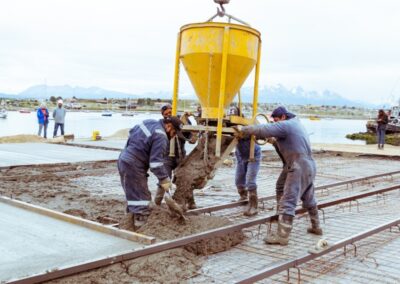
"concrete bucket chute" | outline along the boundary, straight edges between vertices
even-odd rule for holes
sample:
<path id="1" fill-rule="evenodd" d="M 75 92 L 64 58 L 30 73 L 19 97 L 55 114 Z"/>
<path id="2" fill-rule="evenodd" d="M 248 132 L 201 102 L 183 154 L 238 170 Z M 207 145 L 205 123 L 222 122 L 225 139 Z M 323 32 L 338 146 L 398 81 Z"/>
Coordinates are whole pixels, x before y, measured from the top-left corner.
<path id="1" fill-rule="evenodd" d="M 246 23 L 226 13 L 223 5 L 229 3 L 229 0 L 213 0 L 222 8 L 217 10 L 217 13 L 206 22 L 189 24 L 181 27 L 178 37 L 176 51 L 172 114 L 177 114 L 180 67 L 181 63 L 186 71 L 200 103 L 202 111 L 199 126 L 184 126 L 184 130 L 199 132 L 206 131 L 208 136 L 212 137 L 216 136 L 215 157 L 223 157 L 225 153 L 221 153 L 222 134 L 233 136 L 234 130 L 231 126 L 240 124 L 245 125 L 252 124 L 257 114 L 258 96 L 258 82 L 260 62 L 261 40 L 259 32 L 251 27 Z M 246 119 L 239 115 L 225 115 L 226 109 L 232 102 L 247 78 L 255 67 L 254 77 L 253 112 L 252 118 Z M 227 17 L 229 22 L 212 22 L 217 17 Z M 174 143 L 170 143 L 170 155 L 174 155 Z M 232 19 L 241 24 L 232 24 Z M 254 150 L 254 140 L 250 147 Z M 213 132 L 217 134 L 209 136 Z"/>
<path id="2" fill-rule="evenodd" d="M 191 24 L 181 27 L 181 36 L 180 59 L 187 73 L 202 107 L 202 114 L 203 118 L 218 118 L 218 112 L 220 101 L 222 98 L 224 110 L 231 103 L 257 62 L 258 48 L 260 40 L 260 36 L 259 32 L 249 27 L 227 23 L 210 23 Z M 228 31 L 226 68 L 225 75 L 222 71 L 223 67 L 222 65 L 224 49 L 224 35 Z M 221 79 L 225 81 L 225 92 L 221 95 Z M 224 74 L 226 78 L 221 78 Z"/>

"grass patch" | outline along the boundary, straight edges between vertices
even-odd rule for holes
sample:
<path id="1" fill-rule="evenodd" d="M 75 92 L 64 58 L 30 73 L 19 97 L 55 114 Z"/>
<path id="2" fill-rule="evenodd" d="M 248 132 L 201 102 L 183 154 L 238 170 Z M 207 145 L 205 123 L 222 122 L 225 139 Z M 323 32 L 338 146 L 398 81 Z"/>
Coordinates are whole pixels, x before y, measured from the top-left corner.
<path id="1" fill-rule="evenodd" d="M 366 141 L 367 144 L 377 144 L 377 138 L 376 134 L 371 133 L 367 132 L 360 132 L 358 133 L 348 134 L 347 133 L 346 138 L 353 140 L 361 140 Z M 396 146 L 400 146 L 400 135 L 398 134 L 390 134 L 385 136 L 385 144 L 388 144 Z"/>

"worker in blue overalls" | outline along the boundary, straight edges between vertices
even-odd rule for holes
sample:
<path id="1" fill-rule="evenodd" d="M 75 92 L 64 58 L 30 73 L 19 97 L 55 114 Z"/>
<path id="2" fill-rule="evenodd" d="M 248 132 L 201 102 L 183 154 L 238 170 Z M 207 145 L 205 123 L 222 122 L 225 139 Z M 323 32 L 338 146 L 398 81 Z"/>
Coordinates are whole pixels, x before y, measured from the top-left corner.
<path id="1" fill-rule="evenodd" d="M 158 178 L 158 185 L 165 191 L 170 190 L 172 183 L 164 163 L 169 151 L 169 140 L 176 135 L 181 136 L 181 121 L 177 116 L 172 116 L 167 118 L 158 120 L 151 119 L 145 120 L 131 129 L 129 133 L 129 137 L 125 147 L 120 156 L 118 162 L 118 168 L 121 179 L 121 183 L 125 193 L 127 202 L 127 211 L 133 214 L 135 226 L 140 226 L 146 221 L 151 209 L 151 194 L 148 188 L 148 169 Z"/>

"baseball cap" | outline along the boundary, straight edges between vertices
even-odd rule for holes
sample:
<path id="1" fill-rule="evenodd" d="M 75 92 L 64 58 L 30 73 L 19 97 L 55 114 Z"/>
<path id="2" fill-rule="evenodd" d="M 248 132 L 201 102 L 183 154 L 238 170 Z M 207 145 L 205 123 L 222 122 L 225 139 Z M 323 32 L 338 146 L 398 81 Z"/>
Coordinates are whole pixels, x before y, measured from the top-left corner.
<path id="1" fill-rule="evenodd" d="M 272 112 L 271 117 L 281 117 L 282 115 L 286 115 L 287 119 L 290 119 L 295 117 L 296 115 L 290 112 L 283 106 L 279 106 Z"/>

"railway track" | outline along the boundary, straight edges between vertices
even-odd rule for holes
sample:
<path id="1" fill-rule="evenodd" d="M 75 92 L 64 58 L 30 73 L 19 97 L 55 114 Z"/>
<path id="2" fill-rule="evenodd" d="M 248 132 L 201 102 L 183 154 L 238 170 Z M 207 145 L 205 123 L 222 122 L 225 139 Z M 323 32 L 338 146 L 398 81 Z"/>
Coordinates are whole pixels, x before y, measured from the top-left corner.
<path id="1" fill-rule="evenodd" d="M 201 240 L 205 240 L 213 237 L 222 236 L 228 233 L 251 228 L 260 231 L 260 226 L 266 223 L 270 223 L 278 218 L 277 214 L 264 217 L 260 217 L 250 220 L 243 221 L 235 224 L 192 235 L 169 241 L 162 242 L 122 254 L 116 255 L 102 259 L 69 267 L 61 268 L 55 271 L 50 271 L 46 273 L 13 281 L 9 283 L 37 283 L 76 274 L 82 272 L 120 262 L 127 260 L 134 259 L 144 256 L 153 254 L 167 250 L 184 246 Z M 378 195 L 389 194 L 400 189 L 400 184 L 396 184 L 391 186 L 382 188 L 367 192 L 355 194 L 348 196 L 326 201 L 319 203 L 319 209 L 333 208 L 346 203 L 358 202 L 359 200 Z M 332 246 L 330 251 L 337 249 L 362 238 L 390 227 L 396 225 L 400 224 L 400 219 L 396 219 L 375 227 L 367 232 L 356 234 L 351 238 L 344 239 L 336 243 Z M 312 260 L 314 256 L 303 255 L 299 258 L 286 260 L 286 264 L 272 270 L 277 273 L 297 265 L 295 260 L 304 261 Z M 265 269 L 251 276 L 254 278 L 243 279 L 244 283 L 252 283 L 257 279 L 261 279 L 270 274 L 271 267 L 269 266 Z M 305 209 L 297 209 L 296 214 L 297 218 L 304 217 Z"/>

